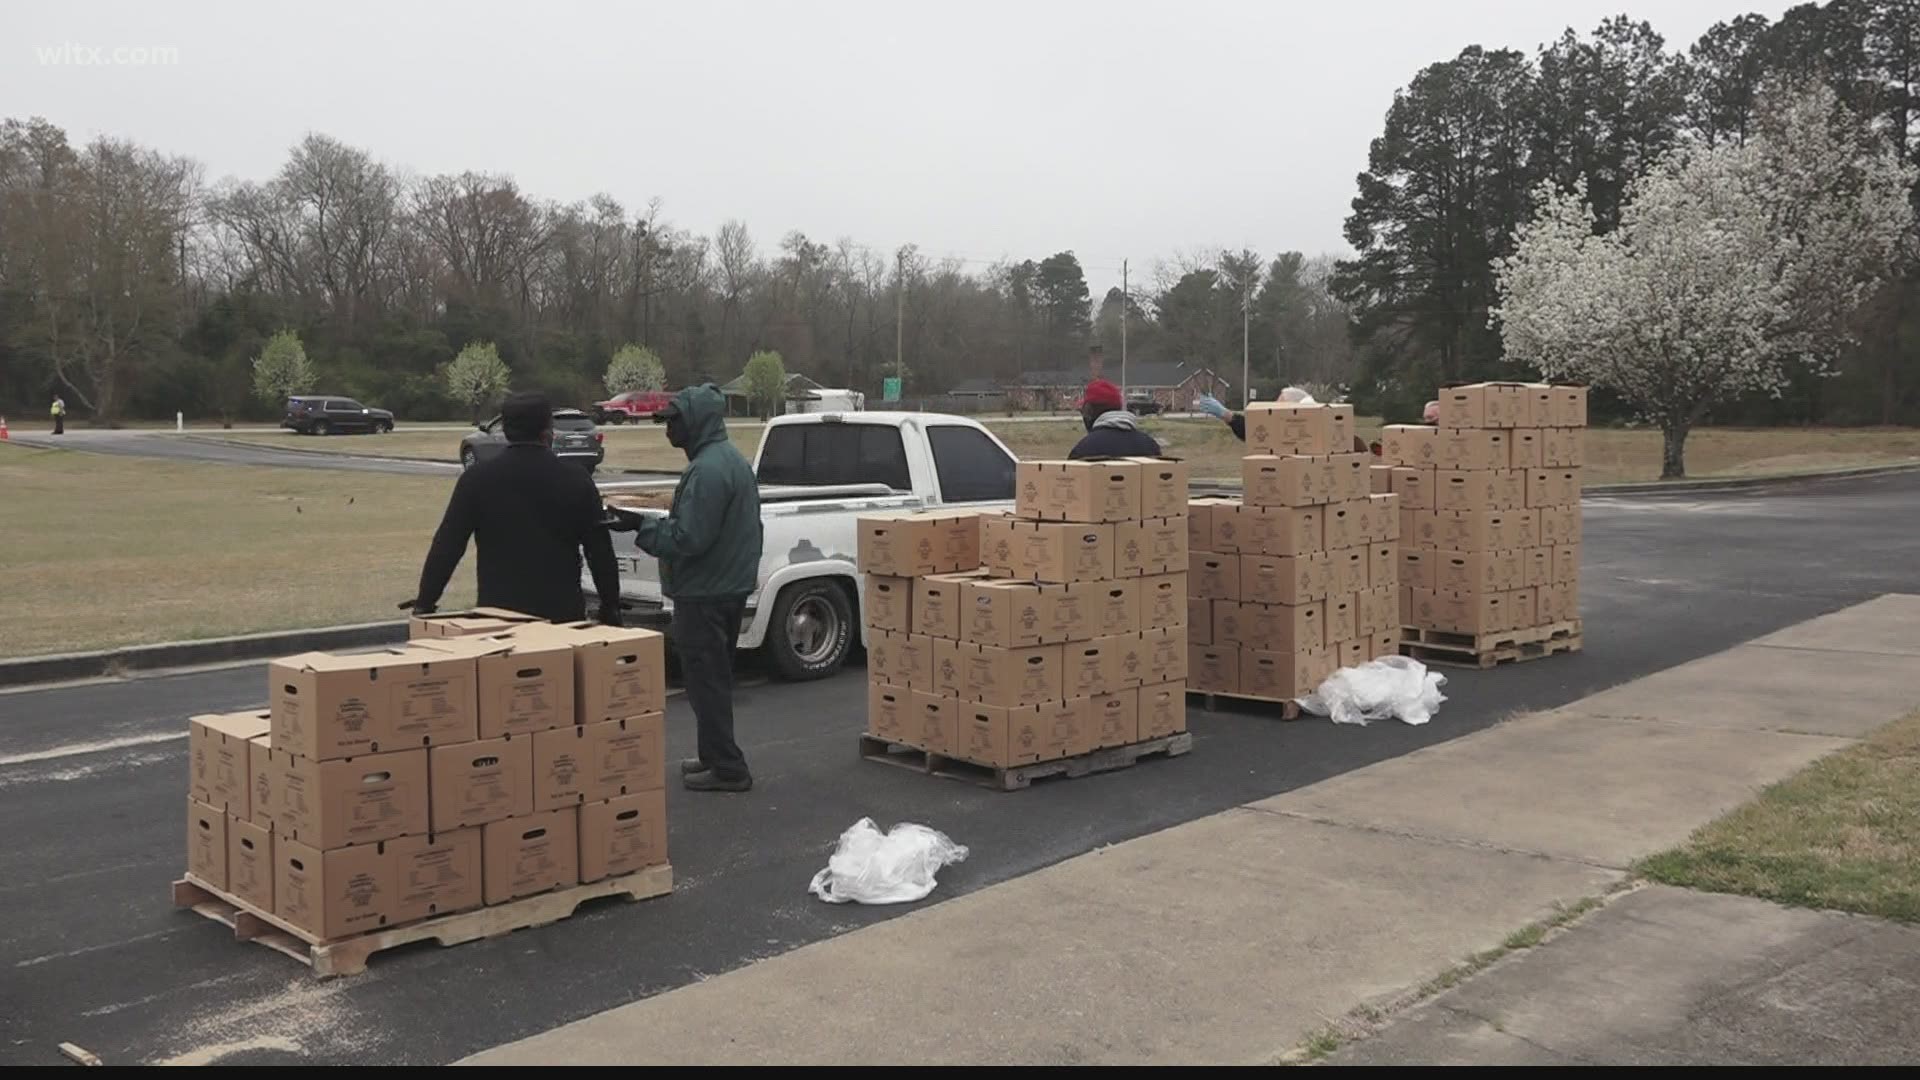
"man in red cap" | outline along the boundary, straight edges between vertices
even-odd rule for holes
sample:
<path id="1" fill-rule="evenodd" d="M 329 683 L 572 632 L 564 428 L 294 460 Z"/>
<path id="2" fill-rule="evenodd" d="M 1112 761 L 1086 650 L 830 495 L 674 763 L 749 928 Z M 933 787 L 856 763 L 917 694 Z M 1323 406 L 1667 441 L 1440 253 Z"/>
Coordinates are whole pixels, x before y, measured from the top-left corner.
<path id="1" fill-rule="evenodd" d="M 1136 416 L 1126 409 L 1119 387 L 1105 379 L 1096 379 L 1086 386 L 1080 408 L 1087 433 L 1068 454 L 1071 459 L 1113 456 L 1158 456 L 1161 452 L 1158 442 L 1139 428 Z"/>

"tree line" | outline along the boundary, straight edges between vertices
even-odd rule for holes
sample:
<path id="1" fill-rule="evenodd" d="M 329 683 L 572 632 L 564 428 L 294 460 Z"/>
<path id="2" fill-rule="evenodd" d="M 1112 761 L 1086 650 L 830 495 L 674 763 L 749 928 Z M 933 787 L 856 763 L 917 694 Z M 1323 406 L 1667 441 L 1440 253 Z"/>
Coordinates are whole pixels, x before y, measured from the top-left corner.
<path id="1" fill-rule="evenodd" d="M 1636 185 L 1679 151 L 1743 146 L 1760 134 L 1768 90 L 1813 82 L 1824 86 L 1902 164 L 1920 160 L 1914 134 L 1920 108 L 1920 3 L 1915 0 L 1835 0 L 1793 7 L 1776 22 L 1752 13 L 1716 24 L 1686 49 L 1670 48 L 1650 23 L 1614 17 L 1586 36 L 1569 32 L 1533 54 L 1474 46 L 1422 70 L 1397 94 L 1359 182 L 1345 234 L 1357 254 L 1336 268 L 1334 289 L 1355 310 L 1362 407 L 1407 416 L 1441 382 L 1508 377 L 1530 370 L 1503 362 L 1497 269 L 1553 194 L 1581 191 L 1590 231 L 1603 237 L 1618 227 Z M 1699 413 L 1698 419 L 1760 423 L 1920 423 L 1920 368 L 1912 349 L 1920 328 L 1920 279 L 1908 268 L 1874 290 L 1821 347 L 1831 362 L 1799 366 Z M 1597 416 L 1645 415 L 1649 410 L 1610 392 L 1596 398 Z"/>

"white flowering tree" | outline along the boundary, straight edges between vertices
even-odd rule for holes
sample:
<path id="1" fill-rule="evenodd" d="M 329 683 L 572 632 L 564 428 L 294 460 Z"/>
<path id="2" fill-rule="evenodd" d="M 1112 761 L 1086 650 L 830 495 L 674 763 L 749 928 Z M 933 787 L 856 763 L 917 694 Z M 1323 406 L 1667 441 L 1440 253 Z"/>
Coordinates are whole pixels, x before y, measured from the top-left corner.
<path id="1" fill-rule="evenodd" d="M 1846 338 L 1846 321 L 1902 256 L 1913 221 L 1908 195 L 1914 172 L 1843 111 L 1830 89 L 1820 86 L 1774 97 L 1755 135 L 1743 145 L 1677 150 L 1634 185 L 1617 229 L 1599 236 L 1583 188 L 1562 192 L 1542 189 L 1535 218 L 1518 231 L 1514 254 L 1495 263 L 1501 301 L 1494 313 L 1510 361 L 1529 363 L 1550 379 L 1586 382 L 1613 390 L 1664 433 L 1663 479 L 1683 477 L 1685 437 L 1713 405 L 1747 392 L 1780 393 L 1797 366 L 1822 373 Z"/>
<path id="2" fill-rule="evenodd" d="M 665 385 L 664 365 L 659 356 L 650 349 L 634 344 L 626 344 L 616 351 L 609 363 L 604 379 L 605 388 L 610 396 L 638 390 L 661 391 Z"/>
<path id="3" fill-rule="evenodd" d="M 493 342 L 473 342 L 465 346 L 444 371 L 450 396 L 467 407 L 476 423 L 484 406 L 506 394 L 510 381 L 510 371 Z"/>
<path id="4" fill-rule="evenodd" d="M 288 398 L 311 390 L 316 378 L 313 366 L 297 334 L 289 329 L 274 333 L 258 356 L 251 360 L 255 394 L 269 405 L 283 405 Z"/>

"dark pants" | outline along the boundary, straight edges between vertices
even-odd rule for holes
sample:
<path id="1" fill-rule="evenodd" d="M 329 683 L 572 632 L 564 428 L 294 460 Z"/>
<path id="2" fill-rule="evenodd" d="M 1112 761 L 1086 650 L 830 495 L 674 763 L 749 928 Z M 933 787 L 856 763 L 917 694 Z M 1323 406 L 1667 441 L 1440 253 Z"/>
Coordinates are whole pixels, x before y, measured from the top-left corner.
<path id="1" fill-rule="evenodd" d="M 750 775 L 744 755 L 735 740 L 732 698 L 734 654 L 745 604 L 745 598 L 722 600 L 675 599 L 669 632 L 679 657 L 686 694 L 697 720 L 697 756 L 718 777 L 732 780 Z"/>
<path id="2" fill-rule="evenodd" d="M 56 414 L 53 418 L 53 434 L 58 435 L 64 434 L 64 414 Z"/>

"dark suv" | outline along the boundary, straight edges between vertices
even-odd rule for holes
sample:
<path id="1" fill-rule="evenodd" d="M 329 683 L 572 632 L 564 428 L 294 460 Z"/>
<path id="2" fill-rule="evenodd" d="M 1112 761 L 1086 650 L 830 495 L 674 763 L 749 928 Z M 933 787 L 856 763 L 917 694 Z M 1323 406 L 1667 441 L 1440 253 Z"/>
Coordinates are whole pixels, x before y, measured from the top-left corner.
<path id="1" fill-rule="evenodd" d="M 597 428 L 592 418 L 582 411 L 574 409 L 554 409 L 552 451 L 562 459 L 578 462 L 593 472 L 604 459 L 604 436 Z M 476 431 L 468 434 L 461 441 L 459 457 L 463 468 L 492 457 L 508 444 L 497 416 L 478 425 Z"/>
<path id="2" fill-rule="evenodd" d="M 389 411 L 367 407 L 352 399 L 339 397 L 302 395 L 290 397 L 280 426 L 301 434 L 324 435 L 336 433 L 386 433 L 394 430 L 394 415 Z"/>

